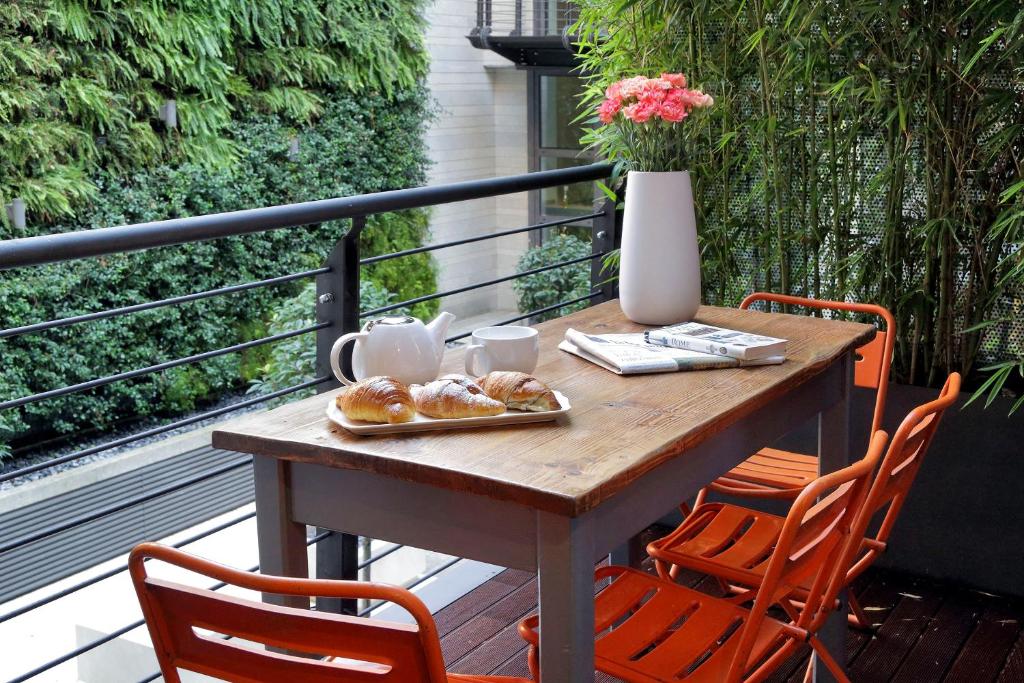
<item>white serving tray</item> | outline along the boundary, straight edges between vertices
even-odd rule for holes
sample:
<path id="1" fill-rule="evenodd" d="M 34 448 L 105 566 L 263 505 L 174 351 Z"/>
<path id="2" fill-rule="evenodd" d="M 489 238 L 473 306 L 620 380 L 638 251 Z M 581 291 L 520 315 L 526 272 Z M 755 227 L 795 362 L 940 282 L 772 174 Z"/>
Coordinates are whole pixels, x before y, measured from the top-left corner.
<path id="1" fill-rule="evenodd" d="M 328 404 L 326 413 L 329 420 L 354 433 L 363 435 L 386 434 L 506 425 L 553 421 L 569 412 L 571 406 L 566 396 L 557 391 L 553 391 L 561 407 L 556 410 L 540 412 L 509 410 L 499 415 L 453 419 L 445 419 L 433 418 L 417 414 L 413 421 L 397 424 L 375 423 L 361 421 L 349 420 L 337 406 L 333 397 Z"/>

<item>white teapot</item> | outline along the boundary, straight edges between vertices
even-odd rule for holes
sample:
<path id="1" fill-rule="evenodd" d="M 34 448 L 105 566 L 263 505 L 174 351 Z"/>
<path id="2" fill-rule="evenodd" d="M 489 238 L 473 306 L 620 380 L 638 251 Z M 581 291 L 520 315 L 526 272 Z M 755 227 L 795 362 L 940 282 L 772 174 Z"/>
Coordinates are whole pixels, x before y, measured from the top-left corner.
<path id="1" fill-rule="evenodd" d="M 331 346 L 330 361 L 332 371 L 341 383 L 348 385 L 365 378 L 380 375 L 388 375 L 406 384 L 424 384 L 437 378 L 444 352 L 446 333 L 455 316 L 448 312 L 441 312 L 434 320 L 427 324 L 412 316 L 389 316 L 368 321 L 360 331 L 343 335 Z M 340 366 L 340 355 L 343 348 L 350 340 L 355 342 L 352 359 L 352 367 L 355 380 L 345 377 Z"/>

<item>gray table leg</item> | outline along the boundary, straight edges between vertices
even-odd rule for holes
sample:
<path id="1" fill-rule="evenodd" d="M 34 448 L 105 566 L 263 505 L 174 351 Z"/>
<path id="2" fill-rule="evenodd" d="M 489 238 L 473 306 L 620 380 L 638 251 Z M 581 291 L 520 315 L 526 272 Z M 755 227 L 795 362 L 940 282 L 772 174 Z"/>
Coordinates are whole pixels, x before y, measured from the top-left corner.
<path id="1" fill-rule="evenodd" d="M 592 683 L 594 676 L 594 542 L 592 525 L 586 517 L 573 519 L 538 511 L 537 523 L 538 535 L 537 541 L 540 625 L 540 660 L 542 680 L 563 683 Z"/>
<path id="2" fill-rule="evenodd" d="M 640 568 L 643 557 L 643 549 L 640 537 L 641 536 L 637 535 L 630 538 L 627 542 L 613 550 L 610 556 L 610 563 L 614 565 L 625 566 L 636 568 Z"/>
<path id="3" fill-rule="evenodd" d="M 842 361 L 841 374 L 843 384 L 840 401 L 819 415 L 818 453 L 819 457 L 819 475 L 841 469 L 852 462 L 849 444 L 850 397 L 853 380 L 853 369 L 852 355 L 848 354 Z M 846 590 L 840 594 L 840 607 L 829 619 L 820 631 L 820 640 L 841 666 L 846 665 L 846 648 L 848 633 Z M 815 659 L 814 681 L 823 683 L 835 680 L 825 666 Z"/>
<path id="4" fill-rule="evenodd" d="M 265 456 L 253 456 L 260 569 L 262 574 L 308 578 L 308 567 L 305 525 L 291 520 L 291 487 L 288 462 Z M 309 609 L 309 600 L 301 597 L 287 597 L 271 594 L 263 594 L 263 600 L 268 603 Z"/>

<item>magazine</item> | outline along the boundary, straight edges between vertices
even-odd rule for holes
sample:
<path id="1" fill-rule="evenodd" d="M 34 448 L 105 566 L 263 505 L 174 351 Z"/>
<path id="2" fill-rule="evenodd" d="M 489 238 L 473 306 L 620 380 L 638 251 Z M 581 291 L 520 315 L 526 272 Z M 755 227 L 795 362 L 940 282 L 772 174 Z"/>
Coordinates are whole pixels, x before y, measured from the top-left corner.
<path id="1" fill-rule="evenodd" d="M 784 356 L 786 352 L 787 340 L 717 327 L 697 322 L 689 322 L 649 331 L 644 334 L 648 343 L 750 361 L 776 356 Z"/>
<path id="2" fill-rule="evenodd" d="M 782 355 L 751 362 L 731 358 L 647 343 L 644 338 L 644 333 L 595 335 L 584 333 L 569 327 L 565 334 L 565 338 L 559 345 L 560 349 L 580 357 L 617 374 L 623 375 L 728 368 L 751 365 L 779 364 L 785 360 Z"/>

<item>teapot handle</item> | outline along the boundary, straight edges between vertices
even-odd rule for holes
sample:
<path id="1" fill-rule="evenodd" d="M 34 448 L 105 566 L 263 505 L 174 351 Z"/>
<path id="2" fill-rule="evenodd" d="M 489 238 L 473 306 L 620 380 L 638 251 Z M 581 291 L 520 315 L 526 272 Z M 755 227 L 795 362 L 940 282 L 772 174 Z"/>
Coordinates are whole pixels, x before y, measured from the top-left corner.
<path id="1" fill-rule="evenodd" d="M 348 386 L 359 380 L 356 379 L 350 379 L 345 376 L 340 365 L 340 355 L 343 348 L 347 343 L 354 340 L 358 341 L 366 336 L 366 332 L 352 332 L 343 335 L 336 340 L 331 349 L 329 358 L 332 371 L 336 378 L 344 385 Z"/>

